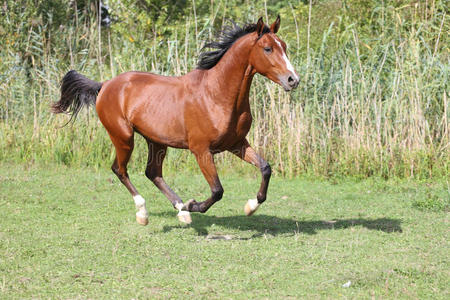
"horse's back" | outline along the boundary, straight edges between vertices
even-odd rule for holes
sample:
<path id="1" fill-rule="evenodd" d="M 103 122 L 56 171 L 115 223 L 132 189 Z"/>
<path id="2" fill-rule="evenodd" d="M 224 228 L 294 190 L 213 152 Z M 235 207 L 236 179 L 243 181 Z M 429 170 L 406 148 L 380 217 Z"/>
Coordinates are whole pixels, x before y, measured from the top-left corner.
<path id="1" fill-rule="evenodd" d="M 134 129 L 146 137 L 154 141 L 167 144 L 176 147 L 186 147 L 185 138 L 185 132 L 183 119 L 184 104 L 185 100 L 182 96 L 183 84 L 179 77 L 172 77 L 164 76 L 143 72 L 126 72 L 104 83 L 100 92 L 97 98 L 96 107 L 99 118 L 110 134 L 109 128 L 115 129 L 118 123 L 127 123 Z"/>
<path id="2" fill-rule="evenodd" d="M 145 72 L 132 71 L 120 74 L 112 79 L 104 82 L 101 90 L 97 98 L 97 110 L 102 109 L 104 105 L 109 106 L 115 102 L 123 107 L 137 102 L 140 100 L 147 100 L 158 99 L 158 96 L 168 92 L 167 87 L 169 85 L 175 88 L 180 84 L 180 80 L 176 77 L 163 76 Z"/>

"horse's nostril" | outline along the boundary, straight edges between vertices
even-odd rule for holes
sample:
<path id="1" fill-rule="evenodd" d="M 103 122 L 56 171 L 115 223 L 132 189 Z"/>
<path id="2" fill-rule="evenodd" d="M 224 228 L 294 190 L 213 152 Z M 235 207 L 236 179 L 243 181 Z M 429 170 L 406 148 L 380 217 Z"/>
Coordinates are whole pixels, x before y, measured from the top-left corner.
<path id="1" fill-rule="evenodd" d="M 292 76 L 289 76 L 288 78 L 288 82 L 291 83 L 293 83 L 294 82 L 294 78 L 293 80 Z"/>

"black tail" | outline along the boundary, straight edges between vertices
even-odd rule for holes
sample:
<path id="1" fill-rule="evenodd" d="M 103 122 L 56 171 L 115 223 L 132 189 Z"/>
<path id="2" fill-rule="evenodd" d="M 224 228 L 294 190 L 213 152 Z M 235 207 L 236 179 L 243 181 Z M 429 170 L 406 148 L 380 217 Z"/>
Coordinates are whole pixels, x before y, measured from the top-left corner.
<path id="1" fill-rule="evenodd" d="M 63 113 L 63 112 L 71 114 L 71 117 L 68 123 L 73 120 L 75 120 L 77 115 L 83 106 L 95 104 L 98 93 L 102 87 L 102 83 L 97 82 L 89 79 L 73 70 L 70 70 L 63 78 L 61 82 L 61 97 L 59 101 L 52 104 L 51 108 L 53 113 Z"/>

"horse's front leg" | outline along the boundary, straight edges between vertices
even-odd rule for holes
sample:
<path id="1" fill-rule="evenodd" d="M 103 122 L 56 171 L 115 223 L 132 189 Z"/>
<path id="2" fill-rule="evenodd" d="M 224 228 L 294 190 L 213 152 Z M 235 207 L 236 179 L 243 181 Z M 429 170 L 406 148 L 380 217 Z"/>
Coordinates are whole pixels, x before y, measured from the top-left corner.
<path id="1" fill-rule="evenodd" d="M 259 168 L 262 175 L 262 179 L 261 183 L 260 188 L 257 195 L 257 199 L 249 199 L 245 205 L 244 210 L 247 216 L 251 216 L 266 199 L 267 192 L 270 179 L 271 175 L 271 168 L 269 164 L 261 157 L 257 154 L 253 148 L 251 147 L 246 139 L 243 140 L 232 147 L 229 151 L 236 155 L 247 162 L 252 164 Z"/>
<path id="2" fill-rule="evenodd" d="M 210 186 L 211 192 L 211 196 L 205 201 L 201 202 L 197 202 L 194 200 L 189 200 L 185 205 L 185 209 L 191 212 L 199 212 L 203 213 L 207 211 L 213 204 L 221 199 L 224 191 L 219 179 L 215 165 L 213 155 L 209 150 L 200 151 L 196 151 L 191 149 L 195 156 L 199 166 L 205 178 Z"/>

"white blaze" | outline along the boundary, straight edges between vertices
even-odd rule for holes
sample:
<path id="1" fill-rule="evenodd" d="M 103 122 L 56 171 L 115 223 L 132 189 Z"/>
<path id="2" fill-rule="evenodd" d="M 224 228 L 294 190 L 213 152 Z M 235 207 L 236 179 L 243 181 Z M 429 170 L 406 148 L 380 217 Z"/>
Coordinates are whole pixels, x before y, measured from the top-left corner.
<path id="1" fill-rule="evenodd" d="M 291 63 L 287 57 L 284 50 L 279 41 L 275 39 L 275 41 L 280 47 L 282 51 L 282 57 L 285 62 L 286 66 L 286 69 L 291 72 L 295 80 L 299 81 L 299 78 L 296 73 Z"/>

